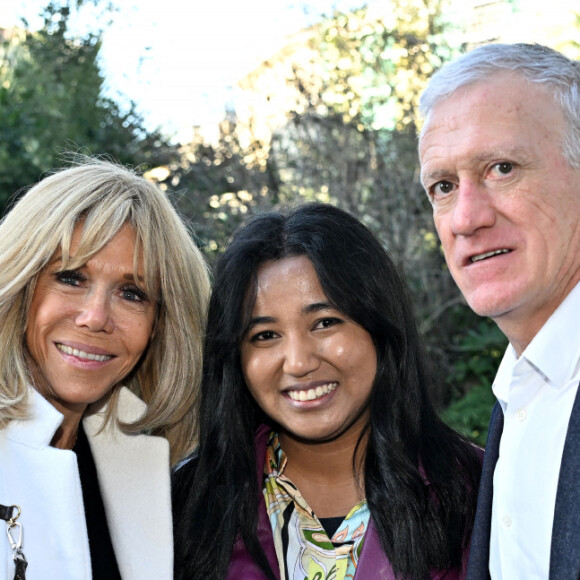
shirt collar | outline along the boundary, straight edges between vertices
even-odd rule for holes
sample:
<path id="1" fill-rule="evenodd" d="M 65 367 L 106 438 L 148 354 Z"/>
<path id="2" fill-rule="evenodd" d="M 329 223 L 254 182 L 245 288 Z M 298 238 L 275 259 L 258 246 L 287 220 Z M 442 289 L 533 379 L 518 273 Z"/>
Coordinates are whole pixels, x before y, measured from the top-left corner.
<path id="1" fill-rule="evenodd" d="M 545 376 L 551 386 L 555 388 L 561 388 L 573 377 L 577 369 L 580 358 L 580 343 L 578 329 L 578 314 L 580 310 L 580 282 L 568 295 L 543 326 L 522 354 L 522 356 Z"/>
<path id="2" fill-rule="evenodd" d="M 578 373 L 580 362 L 580 340 L 574 340 L 578 335 L 578 313 L 580 309 L 580 282 L 573 289 L 542 327 L 519 358 L 510 343 L 507 348 L 498 370 L 493 386 L 493 392 L 503 405 L 508 398 L 509 386 L 513 375 L 518 372 L 523 372 L 523 367 L 532 367 L 534 371 L 541 374 L 550 387 L 557 389 L 562 387 Z"/>

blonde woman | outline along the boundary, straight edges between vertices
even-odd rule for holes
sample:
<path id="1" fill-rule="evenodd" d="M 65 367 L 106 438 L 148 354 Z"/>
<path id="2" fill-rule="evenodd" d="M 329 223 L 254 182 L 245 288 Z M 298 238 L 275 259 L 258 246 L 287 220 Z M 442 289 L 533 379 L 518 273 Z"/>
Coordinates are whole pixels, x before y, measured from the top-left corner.
<path id="1" fill-rule="evenodd" d="M 93 160 L 53 174 L 31 188 L 0 223 L 0 502 L 8 533 L 0 543 L 0 577 L 13 578 L 16 569 L 30 579 L 78 580 L 87 578 L 172 579 L 173 555 L 169 468 L 192 450 L 196 440 L 197 395 L 201 369 L 202 337 L 209 286 L 205 262 L 165 194 L 156 186 L 131 171 L 106 161 Z"/>

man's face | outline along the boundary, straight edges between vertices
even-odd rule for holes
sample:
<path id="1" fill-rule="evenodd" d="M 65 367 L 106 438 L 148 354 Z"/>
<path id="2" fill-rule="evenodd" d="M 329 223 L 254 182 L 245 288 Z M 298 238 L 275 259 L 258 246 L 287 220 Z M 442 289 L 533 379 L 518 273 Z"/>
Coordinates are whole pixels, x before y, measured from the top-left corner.
<path id="1" fill-rule="evenodd" d="M 580 169 L 571 169 L 562 153 L 562 142 L 566 124 L 560 108 L 547 91 L 507 71 L 481 83 L 465 87 L 436 106 L 427 120 L 420 143 L 422 180 L 433 205 L 434 219 L 450 271 L 472 309 L 478 314 L 493 317 L 515 347 L 525 347 L 569 292 L 580 279 Z"/>

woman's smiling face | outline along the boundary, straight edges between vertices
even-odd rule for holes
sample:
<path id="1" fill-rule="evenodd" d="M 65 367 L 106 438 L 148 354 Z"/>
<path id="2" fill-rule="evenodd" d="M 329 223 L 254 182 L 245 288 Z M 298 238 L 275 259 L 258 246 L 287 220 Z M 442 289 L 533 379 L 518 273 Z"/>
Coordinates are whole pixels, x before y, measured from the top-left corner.
<path id="1" fill-rule="evenodd" d="M 125 377 L 138 362 L 149 342 L 152 332 L 156 309 L 154 300 L 150 300 L 142 289 L 142 265 L 134 272 L 135 232 L 130 226 L 124 226 L 110 242 L 83 266 L 75 270 L 62 271 L 60 255 L 56 255 L 39 275 L 28 314 L 26 345 L 31 358 L 31 370 L 36 388 L 61 412 L 82 413 L 87 405 L 100 399 Z M 73 257 L 79 232 L 77 227 L 71 248 Z"/>
<path id="2" fill-rule="evenodd" d="M 361 432 L 368 420 L 368 406 L 377 368 L 376 350 L 370 334 L 331 305 L 322 288 L 313 265 L 304 255 L 264 263 L 258 270 L 256 298 L 249 325 L 242 342 L 241 361 L 245 381 L 254 399 L 267 416 L 279 425 L 286 435 L 297 439 L 316 442 L 330 441 L 354 430 Z"/>

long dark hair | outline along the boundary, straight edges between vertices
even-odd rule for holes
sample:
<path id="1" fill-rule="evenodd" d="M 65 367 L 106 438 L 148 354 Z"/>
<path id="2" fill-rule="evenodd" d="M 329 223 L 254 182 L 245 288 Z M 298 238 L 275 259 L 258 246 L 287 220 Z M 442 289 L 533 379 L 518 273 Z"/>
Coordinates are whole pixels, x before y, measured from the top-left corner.
<path id="1" fill-rule="evenodd" d="M 176 505 L 176 571 L 184 578 L 225 578 L 236 535 L 240 534 L 249 553 L 268 578 L 274 578 L 257 537 L 257 505 L 262 499 L 257 480 L 253 433 L 265 418 L 249 393 L 242 376 L 239 349 L 253 307 L 258 269 L 263 262 L 302 254 L 312 262 L 329 303 L 365 329 L 373 339 L 377 354 L 377 372 L 371 396 L 367 446 L 364 457 L 364 481 L 366 498 L 384 550 L 396 574 L 402 578 L 424 580 L 430 571 L 458 567 L 471 534 L 481 464 L 473 447 L 439 420 L 428 398 L 428 384 L 420 342 L 406 288 L 391 259 L 374 235 L 358 219 L 328 204 L 305 204 L 287 213 L 273 212 L 256 216 L 237 232 L 216 268 L 214 287 L 209 310 L 201 401 L 199 458 L 196 473 L 182 505 Z"/>

